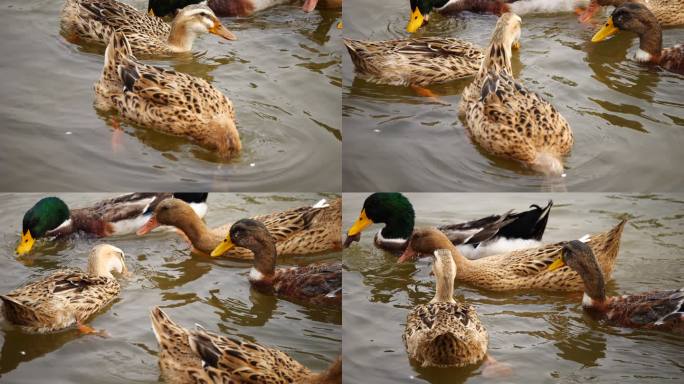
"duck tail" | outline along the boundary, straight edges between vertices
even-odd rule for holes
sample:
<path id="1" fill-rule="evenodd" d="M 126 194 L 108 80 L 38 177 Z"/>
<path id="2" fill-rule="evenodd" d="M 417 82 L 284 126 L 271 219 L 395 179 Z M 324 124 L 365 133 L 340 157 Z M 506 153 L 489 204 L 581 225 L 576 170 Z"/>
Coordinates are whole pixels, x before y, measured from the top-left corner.
<path id="1" fill-rule="evenodd" d="M 522 212 L 513 214 L 516 219 L 499 230 L 499 236 L 511 239 L 525 239 L 541 241 L 547 225 L 550 211 L 553 205 L 553 201 L 549 200 L 547 206 L 543 208 L 535 204 L 531 206 L 532 209 Z"/>
<path id="2" fill-rule="evenodd" d="M 459 360 L 459 354 L 465 352 L 468 347 L 451 332 L 447 331 L 434 337 L 425 352 L 426 354 L 425 362 L 430 362 L 430 365 L 439 366 L 449 366 L 454 365 L 454 362 Z"/>
<path id="3" fill-rule="evenodd" d="M 595 254 L 599 254 L 604 256 L 598 258 L 599 263 L 606 279 L 611 277 L 615 262 L 618 255 L 622 232 L 628 219 L 624 219 L 610 230 L 601 234 L 592 236 L 585 236 L 585 240 L 590 244 Z"/>
<path id="4" fill-rule="evenodd" d="M 531 168 L 536 171 L 544 174 L 548 176 L 560 177 L 564 175 L 564 171 L 563 164 L 559 157 L 551 154 L 547 152 L 538 153 L 535 159 L 531 164 Z"/>
<path id="5" fill-rule="evenodd" d="M 10 297 L 1 294 L 0 297 L 3 303 L 3 312 L 6 320 L 17 325 L 28 325 L 38 320 L 35 313 L 32 309 Z"/>
<path id="6" fill-rule="evenodd" d="M 175 323 L 158 307 L 154 307 L 150 313 L 150 317 L 154 334 L 161 347 L 163 345 L 162 340 L 168 339 L 180 334 L 184 334 L 187 332 Z"/>

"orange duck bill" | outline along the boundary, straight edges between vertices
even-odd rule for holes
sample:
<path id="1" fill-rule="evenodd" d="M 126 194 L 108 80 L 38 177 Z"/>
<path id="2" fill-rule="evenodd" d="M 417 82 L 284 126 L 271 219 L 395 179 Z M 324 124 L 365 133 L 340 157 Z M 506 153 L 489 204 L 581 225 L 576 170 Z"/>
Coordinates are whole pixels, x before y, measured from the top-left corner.
<path id="1" fill-rule="evenodd" d="M 136 234 L 140 236 L 144 235 L 150 232 L 161 225 L 159 223 L 157 220 L 156 216 L 153 215 L 144 225 L 137 230 Z"/>
<path id="2" fill-rule="evenodd" d="M 397 263 L 401 263 L 413 261 L 419 257 L 418 253 L 411 248 L 410 243 L 397 261 Z"/>

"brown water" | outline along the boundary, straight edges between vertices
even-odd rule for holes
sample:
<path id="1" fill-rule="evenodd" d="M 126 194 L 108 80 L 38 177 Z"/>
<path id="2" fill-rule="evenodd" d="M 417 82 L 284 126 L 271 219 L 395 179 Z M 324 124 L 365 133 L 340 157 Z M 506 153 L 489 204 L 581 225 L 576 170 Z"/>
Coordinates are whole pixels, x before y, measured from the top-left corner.
<path id="1" fill-rule="evenodd" d="M 229 42 L 212 35 L 200 37 L 196 42 L 193 55 L 180 55 L 172 59 L 146 61 L 207 79 L 234 102 L 244 151 L 240 157 L 227 164 L 220 164 L 215 156 L 186 140 L 123 124 L 124 133 L 120 147 L 113 147 L 110 117 L 98 114 L 93 106 L 93 85 L 102 70 L 104 48 L 76 46 L 66 41 L 59 33 L 59 13 L 64 1 L 11 0 L 0 3 L 0 23 L 2 31 L 0 66 L 0 118 L 0 171 L 5 191 L 43 191 L 66 190 L 84 191 L 149 190 L 279 190 L 310 191 L 339 190 L 341 185 L 340 92 L 341 81 L 338 42 L 342 32 L 335 27 L 341 11 L 317 11 L 306 15 L 297 4 L 279 6 L 246 18 L 222 18 L 223 22 L 240 40 Z M 126 0 L 144 10 L 148 2 Z"/>
<path id="2" fill-rule="evenodd" d="M 589 41 L 597 27 L 581 25 L 571 13 L 543 15 L 523 15 L 522 48 L 513 58 L 514 72 L 524 85 L 540 94 L 554 105 L 570 123 L 575 137 L 575 144 L 570 157 L 566 160 L 567 176 L 562 182 L 569 191 L 682 191 L 681 169 L 674 165 L 684 161 L 684 119 L 683 76 L 638 64 L 627 59 L 639 45 L 633 34 L 623 33 L 604 43 L 594 44 Z M 346 51 L 342 53 L 343 73 L 343 125 L 344 129 L 343 174 L 345 191 L 401 190 L 414 191 L 530 191 L 549 190 L 543 178 L 510 161 L 504 161 L 487 155 L 470 141 L 457 114 L 461 93 L 470 80 L 457 81 L 429 88 L 440 96 L 440 102 L 416 95 L 410 88 L 370 84 L 354 77 L 353 65 Z M 344 7 L 345 37 L 360 39 L 379 40 L 404 37 L 409 8 L 407 0 L 348 0 Z M 432 14 L 430 22 L 417 36 L 457 37 L 483 46 L 488 44 L 497 17 L 490 15 L 463 14 L 453 19 Z M 664 30 L 664 47 L 684 41 L 684 28 Z"/>
<path id="3" fill-rule="evenodd" d="M 684 366 L 681 356 L 684 345 L 684 337 L 652 331 L 622 329 L 598 324 L 583 314 L 580 306 L 581 294 L 553 294 L 533 292 L 492 293 L 457 284 L 454 297 L 474 305 L 489 334 L 489 354 L 500 362 L 510 365 L 514 373 L 503 382 L 528 383 L 648 383 L 681 382 Z M 532 203 L 541 204 L 552 198 L 554 202 L 544 240 L 548 242 L 576 239 L 586 234 L 607 230 L 624 218 L 630 219 L 624 231 L 613 279 L 608 285 L 608 294 L 634 293 L 654 289 L 676 289 L 684 286 L 682 256 L 684 252 L 684 195 L 666 194 L 641 195 L 561 194 L 407 194 L 417 211 L 417 225 L 437 225 L 478 218 L 493 213 L 502 213 L 511 209 L 522 210 Z M 345 252 L 343 343 L 345 383 L 461 383 L 498 382 L 482 377 L 482 366 L 460 369 L 430 369 L 411 367 L 401 339 L 408 311 L 415 305 L 428 302 L 434 294 L 433 278 L 429 276 L 430 266 L 427 260 L 412 264 L 396 264 L 396 257 L 372 247 L 373 233 L 364 233 L 361 243 Z M 357 217 L 366 194 L 345 193 L 343 227 L 348 228 Z"/>
<path id="4" fill-rule="evenodd" d="M 158 347 L 149 322 L 149 309 L 158 304 L 177 322 L 188 328 L 200 323 L 209 330 L 279 348 L 313 370 L 324 370 L 341 352 L 341 310 L 302 306 L 251 291 L 247 279 L 249 263 L 195 256 L 189 253 L 188 246 L 173 233 L 160 233 L 144 238 L 133 236 L 104 239 L 77 239 L 39 248 L 38 252 L 19 260 L 13 255 L 24 212 L 43 196 L 38 194 L 2 194 L 0 198 L 0 256 L 0 292 L 4 292 L 63 267 L 85 267 L 89 250 L 97 243 L 106 242 L 121 248 L 126 254 L 126 263 L 133 276 L 123 281 L 120 299 L 89 323 L 94 327 L 106 330 L 112 337 L 83 336 L 74 330 L 47 335 L 26 335 L 3 321 L 0 325 L 0 382 L 23 383 L 43 382 L 49 378 L 51 383 L 79 382 L 86 383 L 159 382 Z M 204 220 L 212 227 L 247 217 L 314 203 L 327 195 L 313 194 L 211 194 L 208 201 L 209 211 Z M 86 205 L 106 197 L 99 194 L 60 194 L 73 207 Z M 324 256 L 287 258 L 278 261 L 285 266 L 306 264 L 316 260 L 339 260 L 341 253 L 332 253 Z"/>

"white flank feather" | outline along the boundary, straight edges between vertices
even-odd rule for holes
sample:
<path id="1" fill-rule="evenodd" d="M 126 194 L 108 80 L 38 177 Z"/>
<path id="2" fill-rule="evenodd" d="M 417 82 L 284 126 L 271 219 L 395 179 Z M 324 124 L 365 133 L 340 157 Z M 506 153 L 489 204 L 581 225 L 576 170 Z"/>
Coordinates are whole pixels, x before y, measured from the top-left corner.
<path id="1" fill-rule="evenodd" d="M 477 259 L 489 256 L 507 253 L 518 250 L 533 248 L 539 247 L 542 243 L 539 241 L 531 239 L 514 239 L 500 238 L 496 240 L 482 244 L 476 248 L 471 245 L 459 245 L 458 248 L 464 256 L 470 259 Z"/>
<path id="2" fill-rule="evenodd" d="M 509 4 L 512 11 L 518 15 L 522 15 L 532 13 L 543 13 L 566 12 L 573 11 L 576 7 L 581 6 L 585 7 L 589 5 L 589 0 L 522 0 Z"/>
<path id="3" fill-rule="evenodd" d="M 317 209 L 329 207 L 329 204 L 328 204 L 326 199 L 322 199 L 319 201 L 311 207 Z"/>

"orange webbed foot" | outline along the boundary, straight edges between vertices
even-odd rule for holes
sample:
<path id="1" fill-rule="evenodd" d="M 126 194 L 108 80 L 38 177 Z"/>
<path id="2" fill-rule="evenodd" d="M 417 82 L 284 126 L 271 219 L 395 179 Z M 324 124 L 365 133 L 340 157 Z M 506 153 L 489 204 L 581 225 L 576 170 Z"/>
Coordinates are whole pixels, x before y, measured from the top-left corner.
<path id="1" fill-rule="evenodd" d="M 575 12 L 578 16 L 578 20 L 582 23 L 588 23 L 599 10 L 599 4 L 594 1 L 592 1 L 587 8 L 583 10 L 580 8 L 576 8 Z"/>
<path id="2" fill-rule="evenodd" d="M 77 328 L 80 333 L 87 335 L 95 335 L 103 337 L 109 337 L 109 335 L 106 331 L 102 330 L 97 330 L 86 324 L 84 324 L 79 321 L 77 323 Z"/>
<path id="3" fill-rule="evenodd" d="M 122 129 L 119 121 L 116 117 L 112 116 L 109 121 L 113 129 L 111 140 L 111 146 L 113 152 L 119 152 L 123 147 L 123 135 L 124 133 Z"/>
<path id="4" fill-rule="evenodd" d="M 497 379 L 505 378 L 511 376 L 513 372 L 512 367 L 508 364 L 499 362 L 491 356 L 487 355 L 482 373 L 483 377 L 488 378 L 499 378 Z"/>

